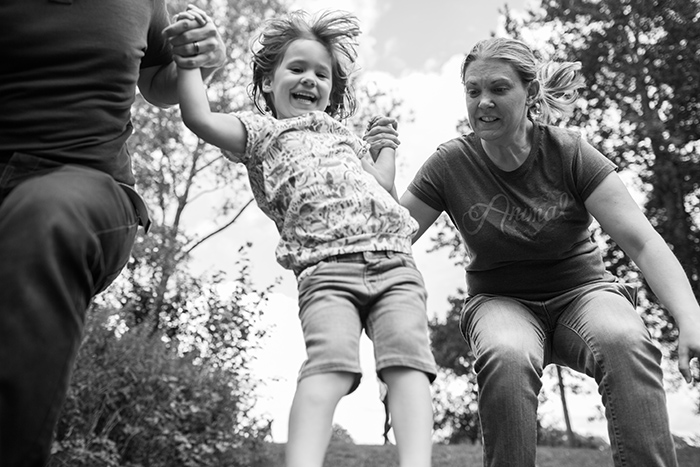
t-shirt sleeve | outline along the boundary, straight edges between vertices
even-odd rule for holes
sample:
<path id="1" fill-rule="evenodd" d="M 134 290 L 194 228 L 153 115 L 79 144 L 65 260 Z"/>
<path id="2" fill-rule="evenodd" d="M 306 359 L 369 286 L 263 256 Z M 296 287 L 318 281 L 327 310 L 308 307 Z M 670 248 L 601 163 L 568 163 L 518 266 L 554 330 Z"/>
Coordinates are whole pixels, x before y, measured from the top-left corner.
<path id="1" fill-rule="evenodd" d="M 172 49 L 168 41 L 162 34 L 162 30 L 170 24 L 167 9 L 164 0 L 155 0 L 147 39 L 147 49 L 139 67 L 143 68 L 166 65 L 172 61 Z"/>
<path id="2" fill-rule="evenodd" d="M 274 124 L 275 120 L 271 117 L 267 117 L 251 111 L 247 111 L 233 114 L 241 121 L 246 131 L 246 145 L 244 153 L 235 153 L 226 150 L 222 150 L 223 155 L 227 158 L 235 162 L 240 162 L 245 164 L 253 158 L 255 154 L 260 154 L 264 153 L 266 149 L 266 145 L 270 143 L 272 134 L 275 130 Z"/>
<path id="3" fill-rule="evenodd" d="M 445 162 L 442 148 L 438 148 L 438 150 L 429 157 L 418 171 L 407 188 L 408 191 L 430 207 L 441 212 L 446 209 L 446 204 L 444 196 L 444 182 L 445 178 L 444 174 Z"/>
<path id="4" fill-rule="evenodd" d="M 576 180 L 577 190 L 584 202 L 604 179 L 611 173 L 617 170 L 617 166 L 589 143 L 582 138 L 579 145 L 577 168 L 575 182 Z"/>

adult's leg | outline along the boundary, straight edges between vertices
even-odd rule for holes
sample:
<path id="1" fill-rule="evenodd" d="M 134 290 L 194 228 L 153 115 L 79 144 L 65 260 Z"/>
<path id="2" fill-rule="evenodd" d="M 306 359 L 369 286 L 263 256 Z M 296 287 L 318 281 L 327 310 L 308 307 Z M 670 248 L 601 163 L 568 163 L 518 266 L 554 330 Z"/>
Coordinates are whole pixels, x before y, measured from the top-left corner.
<path id="1" fill-rule="evenodd" d="M 475 367 L 479 389 L 479 412 L 482 430 L 484 467 L 535 467 L 536 454 L 538 394 L 540 390 L 544 357 L 545 333 L 540 322 L 530 310 L 515 300 L 505 298 L 477 296 L 467 303 L 462 321 L 462 331 L 468 340 L 475 358 Z"/>
<path id="2" fill-rule="evenodd" d="M 23 181 L 2 200 L 0 206 L 0 462 L 3 467 L 42 467 L 47 460 L 54 429 L 64 400 L 72 368 L 81 337 L 85 311 L 92 296 L 118 273 L 128 259 L 137 226 L 134 210 L 125 194 L 110 177 L 97 171 L 71 166 L 66 166 L 52 172 Z"/>
<path id="3" fill-rule="evenodd" d="M 553 358 L 596 379 L 605 409 L 615 467 L 668 467 L 677 465 L 675 450 L 670 432 L 660 359 L 660 351 L 655 347 L 645 326 L 628 299 L 619 292 L 619 285 L 614 284 L 601 288 L 595 288 L 579 296 L 560 317 L 553 338 Z"/>

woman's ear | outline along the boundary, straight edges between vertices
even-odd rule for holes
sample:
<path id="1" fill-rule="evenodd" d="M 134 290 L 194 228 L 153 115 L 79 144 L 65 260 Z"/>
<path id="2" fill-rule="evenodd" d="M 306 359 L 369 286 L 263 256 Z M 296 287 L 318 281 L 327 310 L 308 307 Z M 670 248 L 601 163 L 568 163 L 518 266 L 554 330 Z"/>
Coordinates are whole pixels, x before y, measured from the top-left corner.
<path id="1" fill-rule="evenodd" d="M 527 89 L 527 93 L 526 104 L 529 106 L 534 105 L 539 95 L 540 91 L 540 85 L 539 80 L 535 79 L 528 83 Z"/>

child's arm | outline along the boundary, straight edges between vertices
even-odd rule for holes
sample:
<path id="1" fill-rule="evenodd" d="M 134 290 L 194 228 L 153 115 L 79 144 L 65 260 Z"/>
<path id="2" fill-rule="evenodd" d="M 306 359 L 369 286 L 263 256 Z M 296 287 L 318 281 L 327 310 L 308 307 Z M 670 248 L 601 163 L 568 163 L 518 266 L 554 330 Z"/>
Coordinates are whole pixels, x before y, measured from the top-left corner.
<path id="1" fill-rule="evenodd" d="M 385 147 L 380 150 L 379 154 L 373 164 L 368 161 L 366 157 L 361 160 L 363 168 L 375 177 L 382 187 L 394 195 L 398 199 L 394 188 L 395 172 L 395 151 L 393 148 Z"/>
<path id="2" fill-rule="evenodd" d="M 187 127 L 203 140 L 220 148 L 239 155 L 245 151 L 247 133 L 244 126 L 235 115 L 211 112 L 201 72 L 198 68 L 185 68 L 178 66 L 177 73 L 177 92 L 183 121 Z M 189 10 L 178 15 L 191 20 L 183 22 L 184 27 L 195 28 L 208 21 L 205 15 L 196 10 Z M 170 36 L 169 40 L 173 42 L 174 38 Z"/>
<path id="3" fill-rule="evenodd" d="M 371 146 L 370 153 L 374 161 L 374 165 L 365 159 L 362 159 L 362 164 L 365 170 L 370 173 L 377 179 L 381 186 L 391 193 L 394 198 L 398 200 L 398 196 L 396 192 L 394 183 L 395 179 L 395 148 L 399 145 L 396 129 L 397 123 L 394 119 L 390 119 L 386 117 L 375 117 L 369 122 L 365 139 Z"/>
<path id="4" fill-rule="evenodd" d="M 186 126 L 204 141 L 235 154 L 241 154 L 245 151 L 247 134 L 244 126 L 238 118 L 230 114 L 211 112 L 201 74 L 198 69 L 188 69 L 178 68 L 178 93 L 182 118 Z"/>

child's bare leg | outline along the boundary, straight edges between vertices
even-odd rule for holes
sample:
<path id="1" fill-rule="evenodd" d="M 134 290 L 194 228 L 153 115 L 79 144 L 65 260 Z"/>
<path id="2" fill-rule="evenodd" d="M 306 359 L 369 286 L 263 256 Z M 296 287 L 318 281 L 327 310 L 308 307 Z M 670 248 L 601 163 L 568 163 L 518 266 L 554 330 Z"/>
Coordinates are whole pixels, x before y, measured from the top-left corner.
<path id="1" fill-rule="evenodd" d="M 393 367 L 382 370 L 382 376 L 388 387 L 389 405 L 399 456 L 400 467 L 429 467 L 431 462 L 433 416 L 432 401 L 428 377 L 421 371 L 403 367 Z"/>
<path id="2" fill-rule="evenodd" d="M 289 418 L 288 441 L 286 445 L 286 467 L 322 467 L 326 450 L 330 441 L 333 416 L 337 405 L 341 398 L 347 394 L 354 382 L 355 375 L 347 372 L 336 372 L 311 375 L 299 381 L 293 401 Z"/>

